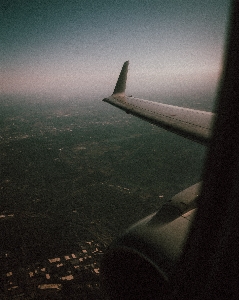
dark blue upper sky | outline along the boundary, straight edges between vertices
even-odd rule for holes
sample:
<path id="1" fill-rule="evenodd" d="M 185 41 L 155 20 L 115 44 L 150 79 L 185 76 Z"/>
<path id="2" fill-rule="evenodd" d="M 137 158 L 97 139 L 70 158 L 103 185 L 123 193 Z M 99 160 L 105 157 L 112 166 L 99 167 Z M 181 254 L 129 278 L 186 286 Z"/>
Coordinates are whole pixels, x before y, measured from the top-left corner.
<path id="1" fill-rule="evenodd" d="M 200 89 L 209 85 L 215 85 L 220 70 L 229 8 L 229 0 L 173 0 L 169 1 L 157 0 L 146 1 L 132 0 L 125 1 L 57 0 L 37 0 L 31 1 L 17 0 L 1 1 L 0 12 L 0 60 L 1 88 L 0 93 L 36 93 L 63 96 L 79 95 L 96 98 L 112 93 L 120 68 L 125 60 L 130 60 L 130 71 L 128 83 L 128 93 L 136 95 L 153 92 L 163 95 L 193 88 Z"/>

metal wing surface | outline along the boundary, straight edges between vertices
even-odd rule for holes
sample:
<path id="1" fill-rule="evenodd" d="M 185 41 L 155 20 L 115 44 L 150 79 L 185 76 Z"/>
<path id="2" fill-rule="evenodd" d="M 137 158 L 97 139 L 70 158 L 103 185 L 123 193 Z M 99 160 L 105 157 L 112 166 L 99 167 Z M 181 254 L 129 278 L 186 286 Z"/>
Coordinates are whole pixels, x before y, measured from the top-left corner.
<path id="1" fill-rule="evenodd" d="M 211 126 L 214 114 L 209 112 L 181 107 L 159 103 L 137 98 L 125 96 L 125 94 L 128 66 L 129 62 L 128 61 L 124 63 L 113 94 L 109 97 L 102 100 L 113 105 L 131 114 L 141 118 L 149 122 L 185 137 L 193 140 L 202 144 L 207 145 L 210 139 L 211 133 Z"/>

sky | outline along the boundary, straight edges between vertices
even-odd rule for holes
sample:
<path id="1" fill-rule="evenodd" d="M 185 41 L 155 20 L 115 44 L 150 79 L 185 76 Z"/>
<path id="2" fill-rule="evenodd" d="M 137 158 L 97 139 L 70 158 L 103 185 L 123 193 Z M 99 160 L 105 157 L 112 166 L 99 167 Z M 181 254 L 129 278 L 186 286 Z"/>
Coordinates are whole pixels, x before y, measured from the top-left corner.
<path id="1" fill-rule="evenodd" d="M 26 0 L 2 0 L 0 6 L 0 94 L 29 95 L 46 95 L 64 98 L 75 96 L 82 98 L 98 98 L 111 95 L 124 60 L 130 60 L 130 67 L 127 85 L 127 92 L 136 96 L 147 96 L 151 94 L 158 94 L 166 98 L 170 95 L 215 87 L 221 71 L 222 61 L 229 8 L 229 0 L 223 0 L 112 0 L 97 1 L 87 0 Z"/>

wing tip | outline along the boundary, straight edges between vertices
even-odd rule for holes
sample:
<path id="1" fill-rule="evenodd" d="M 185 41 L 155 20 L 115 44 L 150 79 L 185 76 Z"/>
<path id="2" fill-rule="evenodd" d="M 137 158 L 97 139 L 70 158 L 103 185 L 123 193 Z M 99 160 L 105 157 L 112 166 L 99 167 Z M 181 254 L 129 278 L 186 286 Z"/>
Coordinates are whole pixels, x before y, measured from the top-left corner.
<path id="1" fill-rule="evenodd" d="M 125 93 L 127 77 L 129 61 L 128 59 L 127 61 L 125 61 L 123 65 L 119 76 L 114 90 L 113 94 L 123 94 Z"/>

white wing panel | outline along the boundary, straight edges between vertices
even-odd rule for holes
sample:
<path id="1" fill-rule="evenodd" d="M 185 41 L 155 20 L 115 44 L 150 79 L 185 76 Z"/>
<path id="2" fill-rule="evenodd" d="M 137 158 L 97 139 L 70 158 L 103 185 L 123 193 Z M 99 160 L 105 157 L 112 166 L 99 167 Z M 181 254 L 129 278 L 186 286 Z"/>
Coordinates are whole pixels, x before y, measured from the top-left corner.
<path id="1" fill-rule="evenodd" d="M 211 134 L 211 127 L 213 119 L 214 114 L 213 113 L 197 110 L 169 105 L 131 97 L 127 97 L 122 94 L 115 94 L 107 98 L 106 97 L 103 101 L 107 102 L 124 110 L 128 113 L 135 115 L 159 126 L 193 140 L 203 144 L 207 144 L 210 138 Z"/>

